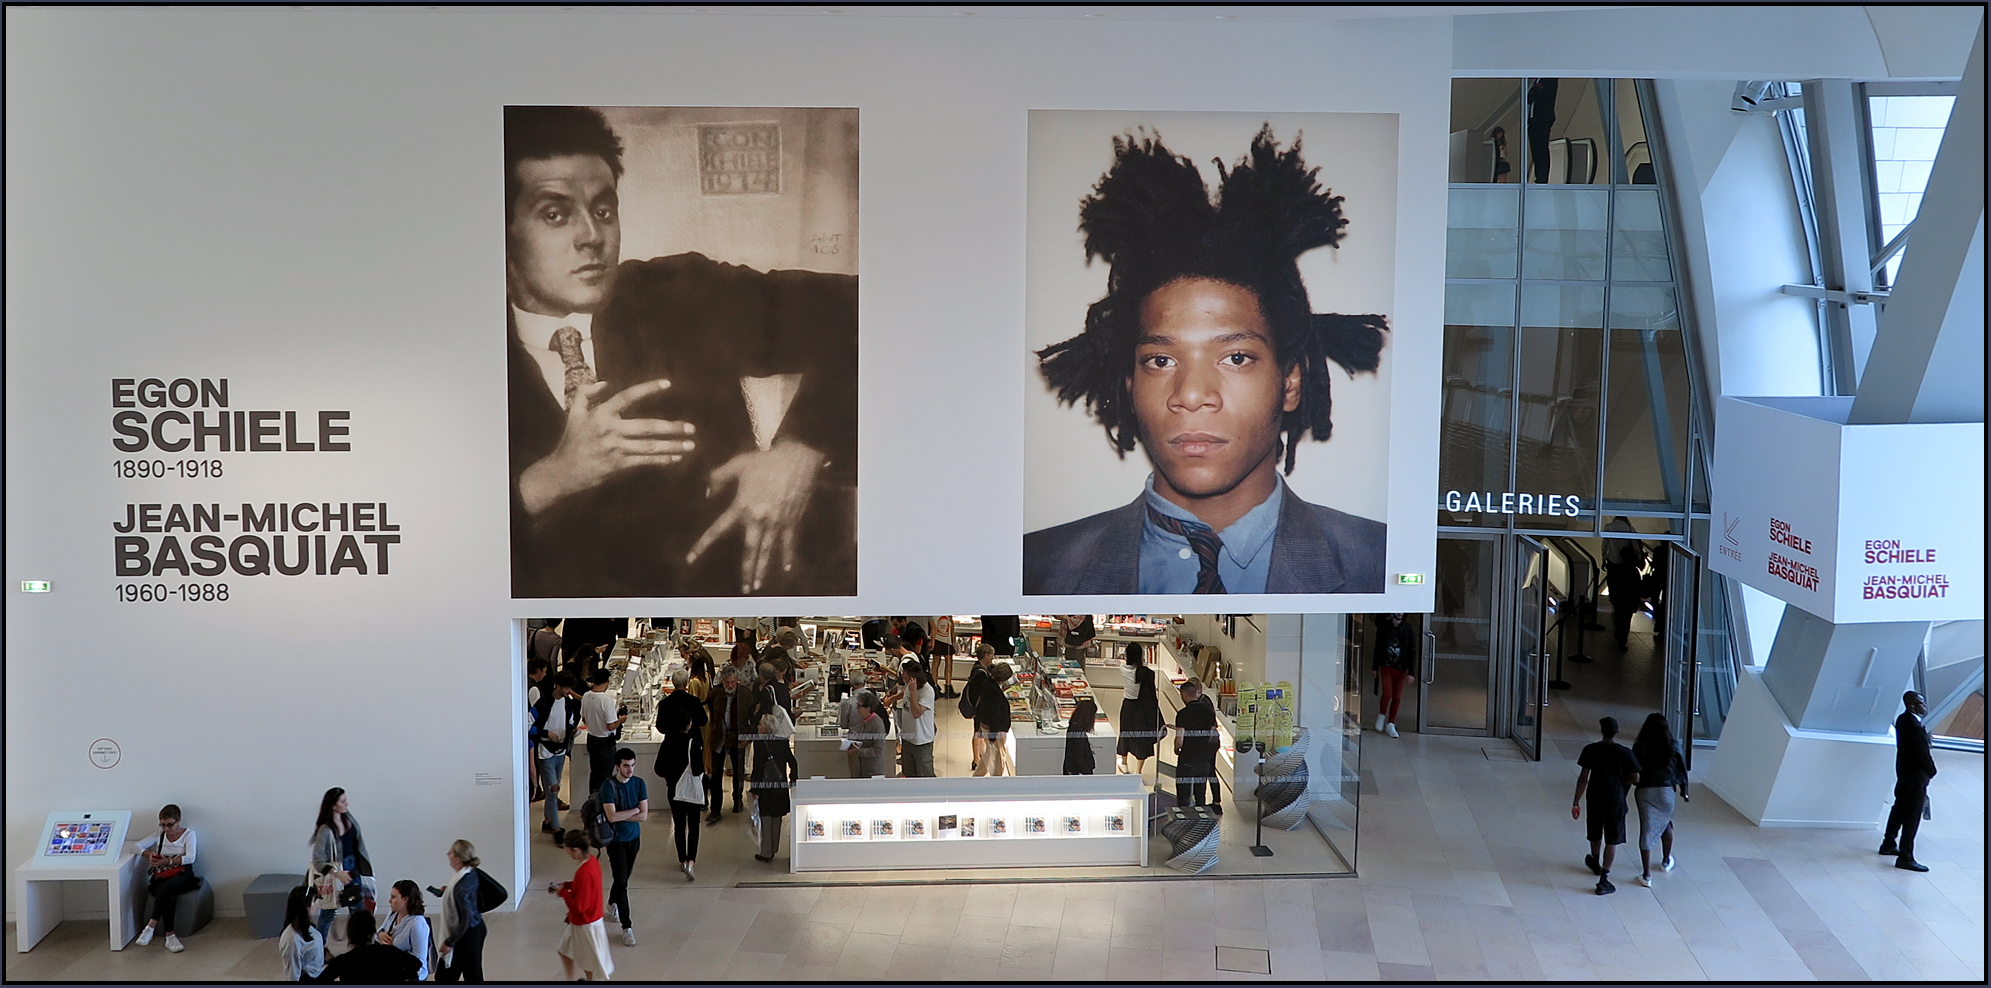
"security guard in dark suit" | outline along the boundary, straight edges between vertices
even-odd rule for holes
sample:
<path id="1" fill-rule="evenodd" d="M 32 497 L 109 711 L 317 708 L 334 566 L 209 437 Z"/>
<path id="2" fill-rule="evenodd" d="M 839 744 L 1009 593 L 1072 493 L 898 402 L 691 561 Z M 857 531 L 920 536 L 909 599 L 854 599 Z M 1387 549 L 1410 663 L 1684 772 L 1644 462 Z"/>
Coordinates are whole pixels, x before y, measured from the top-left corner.
<path id="1" fill-rule="evenodd" d="M 1924 699 L 1918 692 L 1910 691 L 1903 694 L 1904 711 L 1895 722 L 1897 748 L 1894 802 L 1888 818 L 1880 854 L 1896 856 L 1896 868 L 1925 873 L 1929 868 L 1915 860 L 1914 844 L 1927 800 L 1927 786 L 1938 770 L 1933 758 L 1930 738 L 1922 720 L 1927 711 Z"/>

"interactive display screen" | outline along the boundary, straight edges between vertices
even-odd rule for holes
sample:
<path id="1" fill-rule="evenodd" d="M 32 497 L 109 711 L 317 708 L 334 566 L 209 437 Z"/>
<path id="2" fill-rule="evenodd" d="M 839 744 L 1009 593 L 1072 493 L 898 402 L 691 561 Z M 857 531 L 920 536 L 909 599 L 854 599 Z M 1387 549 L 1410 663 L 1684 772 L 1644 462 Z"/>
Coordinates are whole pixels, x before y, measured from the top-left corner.
<path id="1" fill-rule="evenodd" d="M 54 856 L 94 855 L 104 853 L 113 837 L 116 824 L 111 821 L 58 821 L 52 831 L 44 853 Z"/>

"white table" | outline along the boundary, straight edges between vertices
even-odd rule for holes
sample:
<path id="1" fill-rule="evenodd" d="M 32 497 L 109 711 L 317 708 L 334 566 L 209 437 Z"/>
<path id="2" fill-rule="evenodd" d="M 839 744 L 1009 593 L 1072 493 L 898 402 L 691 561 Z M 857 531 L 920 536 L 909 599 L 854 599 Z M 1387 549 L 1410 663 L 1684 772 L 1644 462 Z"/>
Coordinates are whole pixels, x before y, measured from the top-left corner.
<path id="1" fill-rule="evenodd" d="M 791 872 L 1012 867 L 1143 865 L 1147 857 L 1146 790 L 1137 776 L 1109 775 L 1084 776 L 1015 776 L 984 778 L 802 779 L 794 788 L 790 849 Z M 939 826 L 950 817 L 957 824 L 972 817 L 978 827 L 974 838 L 945 833 Z M 841 831 L 846 821 L 858 825 L 862 836 L 845 837 Z M 821 822 L 825 833 L 815 840 L 808 835 L 811 822 Z M 1044 833 L 1029 833 L 1026 822 L 1043 821 Z M 873 836 L 880 824 L 891 824 L 891 837 Z M 1075 821 L 1077 833 L 1063 833 L 1066 819 Z M 998 818 L 1006 824 L 998 835 L 991 823 Z M 907 835 L 916 820 L 921 833 Z"/>
<path id="2" fill-rule="evenodd" d="M 14 874 L 17 891 L 17 951 L 28 952 L 63 920 L 63 882 L 101 881 L 106 883 L 109 918 L 109 937 L 111 950 L 122 950 L 136 934 L 142 923 L 136 912 L 144 885 L 145 872 L 139 855 L 128 845 L 115 863 L 59 864 L 30 862 L 16 868 Z"/>
<path id="3" fill-rule="evenodd" d="M 1019 717 L 1013 721 L 1012 730 L 1015 773 L 1021 776 L 1062 775 L 1067 741 L 1066 731 L 1040 733 L 1034 723 Z M 1112 773 L 1117 747 L 1117 733 L 1105 718 L 1095 721 L 1095 727 L 1089 738 L 1094 756 L 1094 773 Z"/>

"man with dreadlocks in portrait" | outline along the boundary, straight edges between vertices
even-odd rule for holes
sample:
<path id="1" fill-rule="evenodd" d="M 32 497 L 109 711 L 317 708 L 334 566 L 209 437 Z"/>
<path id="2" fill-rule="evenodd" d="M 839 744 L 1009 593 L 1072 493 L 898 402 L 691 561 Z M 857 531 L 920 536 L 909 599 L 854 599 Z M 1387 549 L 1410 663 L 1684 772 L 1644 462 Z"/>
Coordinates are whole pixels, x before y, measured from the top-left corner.
<path id="1" fill-rule="evenodd" d="M 1089 307 L 1083 333 L 1037 352 L 1041 374 L 1063 404 L 1082 404 L 1099 421 L 1118 456 L 1141 445 L 1153 468 L 1143 493 L 1126 506 L 1025 536 L 1025 594 L 1382 593 L 1386 525 L 1302 500 L 1286 486 L 1302 438 L 1329 439 L 1331 364 L 1351 373 L 1376 371 L 1387 325 L 1384 316 L 1314 313 L 1298 265 L 1299 256 L 1319 246 L 1337 246 L 1345 227 L 1340 198 L 1323 189 L 1302 158 L 1300 139 L 1282 151 L 1268 124 L 1259 131 L 1245 157 L 1227 169 L 1218 161 L 1219 185 L 1214 203 L 1195 163 L 1170 151 L 1153 132 L 1114 138 L 1115 162 L 1080 206 L 1086 253 L 1110 264 L 1107 295 Z"/>

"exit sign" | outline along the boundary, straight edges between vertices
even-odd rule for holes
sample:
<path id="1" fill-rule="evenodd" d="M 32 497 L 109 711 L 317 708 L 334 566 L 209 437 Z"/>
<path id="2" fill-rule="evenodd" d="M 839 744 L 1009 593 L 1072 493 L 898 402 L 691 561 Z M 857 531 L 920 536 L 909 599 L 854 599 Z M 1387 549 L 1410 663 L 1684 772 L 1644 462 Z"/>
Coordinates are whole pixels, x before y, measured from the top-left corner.
<path id="1" fill-rule="evenodd" d="M 21 590 L 25 593 L 46 593 L 51 591 L 52 587 L 50 581 L 44 581 L 24 580 L 21 584 Z"/>
<path id="2" fill-rule="evenodd" d="M 1419 585 L 1425 583 L 1425 576 L 1421 573 L 1400 573 L 1396 575 L 1396 582 L 1400 585 Z"/>

